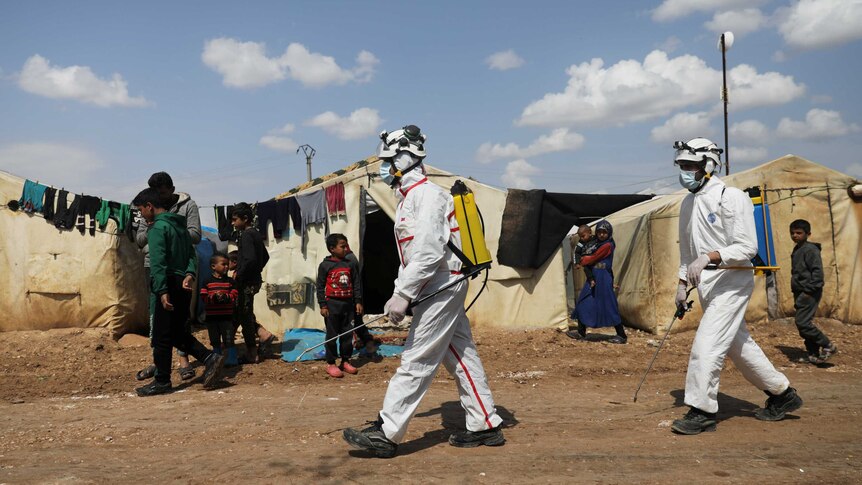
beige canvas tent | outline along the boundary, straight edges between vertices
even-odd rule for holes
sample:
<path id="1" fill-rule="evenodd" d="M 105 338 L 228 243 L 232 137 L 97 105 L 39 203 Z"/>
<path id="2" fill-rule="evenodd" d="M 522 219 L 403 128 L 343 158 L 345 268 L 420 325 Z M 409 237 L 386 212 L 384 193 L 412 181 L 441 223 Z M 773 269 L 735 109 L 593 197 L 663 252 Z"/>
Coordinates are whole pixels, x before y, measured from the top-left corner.
<path id="1" fill-rule="evenodd" d="M 144 278 L 142 257 L 136 245 L 117 231 L 116 221 L 110 220 L 103 230 L 97 230 L 94 236 L 74 230 L 61 230 L 46 222 L 40 214 L 28 214 L 10 209 L 6 202 L 20 198 L 25 181 L 0 170 L 0 289 L 0 305 L 4 313 L 0 323 L 0 331 L 17 330 L 38 330 L 68 327 L 107 327 L 117 336 L 132 330 L 141 331 L 146 328 L 146 289 L 142 283 Z"/>
<path id="2" fill-rule="evenodd" d="M 862 324 L 862 248 L 859 243 L 862 230 L 862 203 L 852 201 L 847 188 L 859 183 L 854 178 L 801 158 L 789 155 L 760 166 L 723 178 L 728 185 L 744 189 L 753 186 L 763 186 L 771 215 L 776 259 L 781 268 L 776 274 L 777 317 L 794 315 L 793 298 L 790 289 L 790 257 L 793 246 L 789 236 L 789 223 L 796 219 L 807 219 L 812 225 L 812 241 L 821 243 L 825 285 L 817 316 L 834 318 L 847 323 Z M 676 289 L 679 258 L 678 241 L 678 214 L 680 202 L 687 192 L 683 191 L 638 204 L 606 217 L 614 225 L 614 238 L 617 244 L 614 265 L 620 287 L 618 299 L 625 324 L 652 332 L 665 332 L 674 311 L 673 300 Z M 757 276 L 754 294 L 746 314 L 748 322 L 759 322 L 768 319 L 765 276 Z M 674 331 L 695 328 L 702 312 L 697 302 L 692 313 L 673 327 Z"/>
<path id="3" fill-rule="evenodd" d="M 289 193 L 282 194 L 279 198 L 315 191 L 339 182 L 344 184 L 347 216 L 329 217 L 329 231 L 346 234 L 353 250 L 363 257 L 366 275 L 366 296 L 381 290 L 386 297 L 390 296 L 397 266 L 394 242 L 387 244 L 374 236 L 382 234 L 391 236 L 396 200 L 391 189 L 370 174 L 377 174 L 380 162 L 375 158 L 369 158 L 334 174 L 304 185 Z M 494 264 L 490 271 L 486 289 L 468 313 L 473 325 L 500 328 L 546 327 L 566 322 L 567 313 L 563 250 L 561 246 L 538 270 L 518 269 Z M 266 237 L 270 260 L 263 274 L 265 283 L 283 285 L 314 282 L 318 264 L 328 254 L 324 240 L 325 230 L 323 225 L 312 225 L 309 231 L 307 243 L 303 246 L 301 237 L 291 231 L 288 237 L 275 238 L 270 225 Z M 429 180 L 447 189 L 459 178 L 475 192 L 477 203 L 484 217 L 487 244 L 492 255 L 496 253 L 507 192 L 427 166 Z M 257 319 L 270 330 L 280 332 L 292 327 L 323 328 L 323 320 L 313 296 L 309 292 L 305 304 L 290 304 L 268 305 L 265 288 L 255 299 Z M 362 195 L 365 191 L 381 211 L 362 215 Z M 482 283 L 482 276 L 471 280 L 468 301 L 472 300 Z M 367 312 L 382 312 L 382 302 L 376 305 L 366 299 Z M 389 272 L 378 273 L 381 267 L 392 268 Z M 365 234 L 365 248 L 360 234 Z M 386 262 L 386 251 L 392 251 Z"/>

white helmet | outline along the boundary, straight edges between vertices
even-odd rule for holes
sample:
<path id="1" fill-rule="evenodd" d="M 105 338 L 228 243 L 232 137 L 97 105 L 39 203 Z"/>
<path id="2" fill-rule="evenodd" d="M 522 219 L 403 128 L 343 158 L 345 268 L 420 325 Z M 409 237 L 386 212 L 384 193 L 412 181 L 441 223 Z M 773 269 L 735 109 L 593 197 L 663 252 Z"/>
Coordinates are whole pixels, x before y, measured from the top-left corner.
<path id="1" fill-rule="evenodd" d="M 394 157 L 397 153 L 405 151 L 409 152 L 420 160 L 424 159 L 427 156 L 423 145 L 428 136 L 421 133 L 419 127 L 412 125 L 408 125 L 391 133 L 384 131 L 380 133 L 381 142 L 378 146 L 376 157 L 383 159 Z"/>
<path id="2" fill-rule="evenodd" d="M 676 150 L 674 160 L 674 164 L 678 165 L 683 161 L 695 163 L 704 164 L 704 169 L 708 175 L 713 174 L 721 165 L 720 156 L 723 150 L 710 140 L 702 137 L 690 139 L 688 142 L 676 141 L 673 146 Z"/>

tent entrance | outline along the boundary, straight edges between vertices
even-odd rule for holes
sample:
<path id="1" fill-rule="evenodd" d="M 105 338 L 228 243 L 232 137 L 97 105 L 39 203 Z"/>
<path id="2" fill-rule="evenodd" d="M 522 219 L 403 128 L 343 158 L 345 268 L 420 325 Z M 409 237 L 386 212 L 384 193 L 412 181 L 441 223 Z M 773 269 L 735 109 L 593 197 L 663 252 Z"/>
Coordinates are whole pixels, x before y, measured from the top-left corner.
<path id="1" fill-rule="evenodd" d="M 364 309 L 366 314 L 382 314 L 385 303 L 392 295 L 400 261 L 398 256 L 394 234 L 394 223 L 382 209 L 365 214 L 364 225 L 360 230 L 362 235 L 362 270 L 364 301 Z"/>

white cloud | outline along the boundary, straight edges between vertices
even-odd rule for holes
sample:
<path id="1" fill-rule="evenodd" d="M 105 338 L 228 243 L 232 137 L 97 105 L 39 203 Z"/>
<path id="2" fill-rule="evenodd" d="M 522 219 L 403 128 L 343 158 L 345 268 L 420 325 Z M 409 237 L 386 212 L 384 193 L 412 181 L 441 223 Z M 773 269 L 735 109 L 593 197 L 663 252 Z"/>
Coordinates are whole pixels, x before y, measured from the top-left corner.
<path id="1" fill-rule="evenodd" d="M 286 152 L 290 153 L 295 152 L 298 147 L 298 143 L 288 136 L 295 131 L 295 124 L 289 123 L 281 127 L 271 130 L 259 140 L 259 144 L 275 151 Z"/>
<path id="2" fill-rule="evenodd" d="M 729 102 L 735 111 L 765 106 L 772 106 L 784 104 L 801 97 L 806 91 L 806 85 L 801 83 L 797 84 L 792 76 L 788 76 L 775 72 L 758 73 L 756 69 L 749 65 L 743 64 L 731 69 L 728 73 Z"/>
<path id="3" fill-rule="evenodd" d="M 514 50 L 511 49 L 495 53 L 484 60 L 491 70 L 500 70 L 502 71 L 519 68 L 525 63 L 524 59 L 517 55 Z"/>
<path id="4" fill-rule="evenodd" d="M 566 128 L 559 128 L 546 135 L 542 135 L 528 146 L 523 148 L 513 142 L 505 145 L 498 144 L 484 143 L 477 149 L 476 160 L 480 163 L 488 163 L 496 159 L 534 157 L 548 153 L 566 151 L 574 151 L 580 149 L 584 144 L 585 138 L 581 135 Z"/>
<path id="5" fill-rule="evenodd" d="M 862 163 L 856 162 L 851 163 L 845 168 L 844 173 L 848 174 L 857 178 L 858 179 L 862 179 Z"/>
<path id="6" fill-rule="evenodd" d="M 18 78 L 18 86 L 23 90 L 33 94 L 55 99 L 71 99 L 103 107 L 117 106 L 130 107 L 140 107 L 148 105 L 148 101 L 142 97 L 130 97 L 128 91 L 126 82 L 120 74 L 114 73 L 110 79 L 101 79 L 94 74 L 90 67 L 74 65 L 67 67 L 52 66 L 48 60 L 37 54 L 30 57 L 23 66 Z"/>
<path id="7" fill-rule="evenodd" d="M 500 177 L 505 186 L 518 189 L 530 189 L 536 187 L 530 177 L 539 173 L 540 170 L 523 159 L 518 159 L 507 164 L 504 174 Z"/>
<path id="8" fill-rule="evenodd" d="M 277 59 L 270 59 L 265 55 L 265 43 L 242 42 L 229 38 L 219 38 L 206 41 L 202 55 L 203 63 L 223 76 L 223 85 L 240 88 L 252 88 L 264 86 L 285 79 L 285 73 Z"/>
<path id="9" fill-rule="evenodd" d="M 781 119 L 776 130 L 776 133 L 779 137 L 821 141 L 861 131 L 859 125 L 853 123 L 849 124 L 845 122 L 839 112 L 819 109 L 811 109 L 806 115 L 805 121 L 795 121 L 785 117 Z"/>
<path id="10" fill-rule="evenodd" d="M 380 117 L 377 110 L 369 108 L 361 108 L 354 111 L 347 117 L 342 117 L 331 111 L 324 112 L 305 122 L 304 125 L 318 127 L 342 140 L 353 140 L 375 135 L 379 132 L 379 127 L 383 121 Z"/>
<path id="11" fill-rule="evenodd" d="M 731 30 L 736 37 L 741 37 L 749 33 L 754 32 L 766 25 L 768 19 L 758 8 L 747 8 L 740 10 L 732 10 L 717 12 L 710 21 L 705 22 L 704 26 L 708 29 L 718 34 Z"/>
<path id="12" fill-rule="evenodd" d="M 661 50 L 667 53 L 671 53 L 677 50 L 682 43 L 682 42 L 678 37 L 674 36 L 670 36 L 657 46 L 659 50 Z"/>
<path id="13" fill-rule="evenodd" d="M 339 66 L 333 57 L 311 52 L 304 45 L 297 43 L 290 43 L 281 57 L 267 57 L 265 43 L 243 42 L 230 38 L 216 38 L 205 42 L 202 60 L 209 67 L 222 75 L 224 85 L 239 88 L 255 88 L 278 82 L 289 77 L 309 87 L 320 87 L 332 84 L 342 85 L 350 82 L 363 83 L 371 80 L 379 60 L 371 53 L 364 50 L 359 52 L 356 58 L 357 65 L 352 69 L 345 69 Z"/>
<path id="14" fill-rule="evenodd" d="M 750 165 L 759 164 L 767 161 L 768 148 L 762 147 L 748 147 L 742 146 L 740 147 L 732 146 L 730 153 L 731 158 L 730 160 L 732 169 L 737 164 Z"/>
<path id="15" fill-rule="evenodd" d="M 839 45 L 862 38 L 862 3 L 857 0 L 800 0 L 789 7 L 779 10 L 776 15 L 780 19 L 778 29 L 787 44 L 798 49 L 815 49 Z"/>
<path id="16" fill-rule="evenodd" d="M 655 127 L 651 130 L 651 140 L 658 143 L 668 143 L 678 140 L 687 140 L 698 136 L 709 137 L 713 136 L 714 130 L 710 122 L 712 116 L 706 112 L 688 113 L 685 112 L 676 114 L 666 121 L 663 125 Z"/>
<path id="17" fill-rule="evenodd" d="M 606 68 L 602 59 L 594 59 L 587 63 L 570 66 L 566 71 L 570 77 L 564 92 L 549 93 L 525 107 L 515 124 L 539 126 L 582 125 L 621 125 L 669 115 L 674 112 L 690 107 L 718 101 L 721 84 L 721 72 L 711 68 L 700 58 L 688 54 L 670 59 L 664 51 L 654 50 L 646 56 L 642 64 L 635 60 L 623 60 Z M 735 110 L 785 103 L 801 96 L 806 89 L 804 84 L 797 84 L 792 77 L 775 72 L 758 73 L 753 67 L 743 64 L 732 69 L 728 72 L 730 97 Z"/>
<path id="18" fill-rule="evenodd" d="M 46 185 L 62 186 L 76 192 L 98 188 L 104 180 L 97 175 L 109 165 L 96 153 L 84 147 L 62 143 L 48 142 L 34 142 L 13 144 L 0 147 L 0 168 L 20 177 L 37 180 Z"/>
<path id="19" fill-rule="evenodd" d="M 659 22 L 663 22 L 676 20 L 697 12 L 711 12 L 721 10 L 730 10 L 745 7 L 750 7 L 760 5 L 768 2 L 770 0 L 664 0 L 652 13 L 652 20 Z"/>
<path id="20" fill-rule="evenodd" d="M 732 124 L 729 130 L 729 137 L 732 142 L 737 142 L 749 144 L 761 144 L 765 143 L 769 140 L 770 134 L 769 128 L 761 122 L 756 120 L 746 120 L 741 122 Z"/>

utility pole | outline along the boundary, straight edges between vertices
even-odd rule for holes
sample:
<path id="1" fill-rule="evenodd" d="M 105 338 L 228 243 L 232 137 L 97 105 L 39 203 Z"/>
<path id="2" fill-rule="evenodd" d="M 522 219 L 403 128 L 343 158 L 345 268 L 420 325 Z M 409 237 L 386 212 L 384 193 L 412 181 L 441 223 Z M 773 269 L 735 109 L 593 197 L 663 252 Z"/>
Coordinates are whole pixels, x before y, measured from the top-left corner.
<path id="1" fill-rule="evenodd" d="M 298 154 L 301 149 L 305 155 L 307 163 L 307 176 L 309 183 L 312 179 L 311 161 L 317 151 L 310 145 L 305 144 L 297 147 L 296 153 Z"/>
<path id="2" fill-rule="evenodd" d="M 719 43 L 718 47 L 722 54 L 722 63 L 723 85 L 721 93 L 721 97 L 723 102 L 724 114 L 725 168 L 725 175 L 729 175 L 729 159 L 728 126 L 728 96 L 726 68 L 726 51 L 730 49 L 733 43 L 734 37 L 732 32 L 725 32 L 720 37 Z"/>

